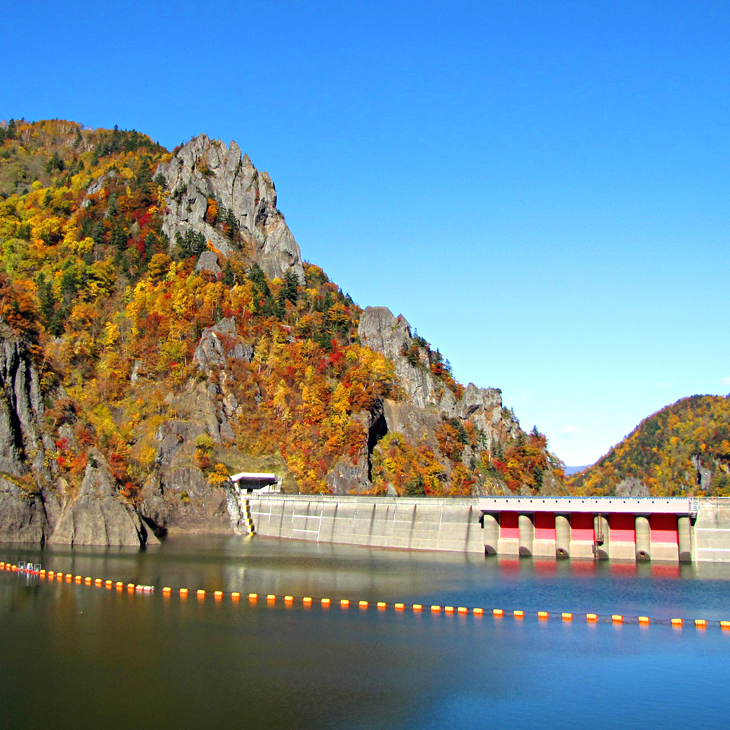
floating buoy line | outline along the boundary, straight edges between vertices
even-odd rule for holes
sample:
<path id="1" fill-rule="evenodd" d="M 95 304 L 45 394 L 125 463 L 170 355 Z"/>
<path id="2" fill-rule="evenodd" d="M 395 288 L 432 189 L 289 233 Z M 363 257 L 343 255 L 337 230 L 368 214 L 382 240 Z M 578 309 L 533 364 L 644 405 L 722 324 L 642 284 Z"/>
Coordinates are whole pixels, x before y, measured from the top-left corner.
<path id="1" fill-rule="evenodd" d="M 474 607 L 411 603 L 340 599 L 334 601 L 328 597 L 316 598 L 307 596 L 298 598 L 291 595 L 279 596 L 275 594 L 267 594 L 197 590 L 191 592 L 188 588 L 173 589 L 168 586 L 162 588 L 163 597 L 170 598 L 175 594 L 185 601 L 192 592 L 201 601 L 211 594 L 217 602 L 227 598 L 236 603 L 246 599 L 250 605 L 275 606 L 280 599 L 287 608 L 297 603 L 308 609 L 317 603 L 323 610 L 338 604 L 342 610 L 357 606 L 361 611 L 374 608 L 378 611 L 394 610 L 400 613 L 410 612 L 417 614 L 427 613 L 453 615 L 472 615 L 478 617 L 491 614 L 496 620 L 510 616 L 518 622 L 533 614 L 517 609 L 509 611 L 497 608 L 489 609 Z M 670 625 L 677 629 L 693 624 L 697 630 L 703 630 L 714 625 L 724 630 L 730 630 L 730 620 L 685 619 L 681 618 L 655 619 L 645 616 L 627 616 L 619 614 L 573 613 L 566 612 L 552 614 L 546 611 L 536 611 L 537 621 L 559 620 L 567 624 L 581 618 L 588 623 L 637 624 L 644 627 L 654 624 Z M 36 575 L 43 579 L 134 593 L 152 593 L 157 589 L 153 586 L 44 570 L 40 564 L 21 563 L 0 562 L 0 570 Z"/>

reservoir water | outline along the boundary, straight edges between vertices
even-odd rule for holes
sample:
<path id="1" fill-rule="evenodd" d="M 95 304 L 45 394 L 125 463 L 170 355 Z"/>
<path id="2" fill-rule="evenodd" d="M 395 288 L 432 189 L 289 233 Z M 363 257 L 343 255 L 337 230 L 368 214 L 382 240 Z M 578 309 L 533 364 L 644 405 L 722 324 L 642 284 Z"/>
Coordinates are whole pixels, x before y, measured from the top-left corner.
<path id="1" fill-rule="evenodd" d="M 730 566 L 635 564 L 497 559 L 457 554 L 403 552 L 258 538 L 184 536 L 144 551 L 0 545 L 0 560 L 41 562 L 46 569 L 158 587 L 153 594 L 109 590 L 0 571 L 0 728 L 248 728 L 444 730 L 450 728 L 572 729 L 725 728 L 730 720 L 730 632 L 713 625 L 698 631 L 694 626 L 587 624 L 583 616 L 565 624 L 559 618 L 560 612 L 637 615 L 730 620 Z M 484 607 L 485 616 L 378 611 L 376 601 Z M 284 606 L 283 595 L 331 597 L 332 607 Z M 490 615 L 494 607 L 529 612 L 523 621 Z M 250 592 L 280 596 L 273 608 L 262 598 L 254 606 L 244 597 Z M 240 602 L 213 599 L 213 590 L 244 593 Z M 549 621 L 537 621 L 537 610 L 550 611 Z M 188 599 L 179 598 L 179 587 L 190 588 Z M 341 597 L 353 601 L 347 610 L 338 605 Z M 162 585 L 174 588 L 171 596 L 162 596 Z M 209 592 L 202 601 L 194 594 L 198 588 Z M 366 610 L 358 608 L 359 599 L 371 602 Z"/>

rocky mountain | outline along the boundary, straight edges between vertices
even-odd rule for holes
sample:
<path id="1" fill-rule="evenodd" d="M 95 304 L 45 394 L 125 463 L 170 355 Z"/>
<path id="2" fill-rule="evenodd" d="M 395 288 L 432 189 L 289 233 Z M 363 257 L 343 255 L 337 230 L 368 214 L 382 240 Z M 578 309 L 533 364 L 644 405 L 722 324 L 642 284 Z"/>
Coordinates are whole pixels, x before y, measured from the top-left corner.
<path id="1" fill-rule="evenodd" d="M 305 261 L 278 208 L 274 184 L 239 148 L 201 135 L 169 153 L 138 132 L 86 129 L 75 123 L 57 121 L 10 123 L 0 127 L 0 326 L 2 398 L 0 402 L 0 538 L 85 544 L 141 544 L 171 531 L 231 532 L 227 474 L 245 470 L 277 471 L 288 491 L 375 494 L 563 493 L 563 469 L 536 428 L 524 433 L 512 411 L 503 407 L 499 389 L 459 385 L 442 355 L 385 307 L 360 308 L 318 267 Z"/>
<path id="2" fill-rule="evenodd" d="M 282 278 L 288 270 L 294 273 L 299 281 L 304 280 L 300 249 L 277 207 L 277 197 L 274 185 L 267 172 L 259 172 L 234 141 L 228 147 L 221 141 L 212 141 L 203 134 L 175 151 L 170 162 L 160 164 L 156 172 L 165 182 L 167 208 L 163 217 L 162 230 L 171 242 L 197 234 L 203 237 L 209 247 L 219 254 L 229 257 L 237 248 L 245 250 L 251 260 L 257 261 L 269 279 Z M 220 220 L 226 222 L 240 234 L 238 248 L 228 232 L 214 225 Z"/>
<path id="3" fill-rule="evenodd" d="M 730 397 L 695 395 L 678 401 L 643 420 L 632 432 L 594 465 L 569 479 L 571 490 L 578 494 L 615 494 L 631 496 L 665 495 L 730 496 Z"/>

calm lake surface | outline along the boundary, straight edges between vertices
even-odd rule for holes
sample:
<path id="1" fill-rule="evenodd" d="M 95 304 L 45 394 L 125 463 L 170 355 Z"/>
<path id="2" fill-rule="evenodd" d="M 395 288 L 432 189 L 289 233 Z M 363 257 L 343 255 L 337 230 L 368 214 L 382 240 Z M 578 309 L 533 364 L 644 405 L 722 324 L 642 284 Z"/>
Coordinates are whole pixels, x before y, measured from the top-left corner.
<path id="1" fill-rule="evenodd" d="M 568 624 L 553 616 L 561 611 L 730 620 L 730 566 L 708 565 L 683 566 L 499 559 L 440 553 L 413 553 L 260 538 L 185 536 L 144 551 L 56 548 L 41 550 L 0 543 L 0 560 L 40 562 L 46 569 L 158 587 L 154 594 L 120 592 L 0 572 L 0 728 L 207 728 L 212 727 L 325 729 L 571 728 L 726 728 L 730 722 L 730 633 L 713 626 L 702 632 L 691 626 L 586 624 L 583 616 Z M 265 601 L 197 599 L 197 589 L 331 597 L 332 607 L 286 607 L 281 597 L 272 608 Z M 358 609 L 359 600 L 484 607 L 484 617 Z M 493 608 L 551 611 L 550 621 L 491 617 Z M 347 610 L 334 603 L 342 597 L 354 602 Z M 180 586 L 191 589 L 186 601 L 176 595 Z M 172 597 L 162 596 L 162 585 L 174 588 Z"/>

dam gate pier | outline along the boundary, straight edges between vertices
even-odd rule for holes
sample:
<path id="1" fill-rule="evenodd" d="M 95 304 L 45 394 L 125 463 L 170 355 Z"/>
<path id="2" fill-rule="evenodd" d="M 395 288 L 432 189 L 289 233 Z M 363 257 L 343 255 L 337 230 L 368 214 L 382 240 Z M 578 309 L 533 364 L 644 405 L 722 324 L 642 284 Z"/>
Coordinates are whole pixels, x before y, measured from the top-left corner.
<path id="1" fill-rule="evenodd" d="M 693 523 L 698 516 L 699 501 L 687 498 L 548 497 L 485 497 L 478 500 L 484 521 L 485 553 L 507 556 L 522 556 L 624 560 L 650 560 L 691 562 L 693 553 Z"/>

